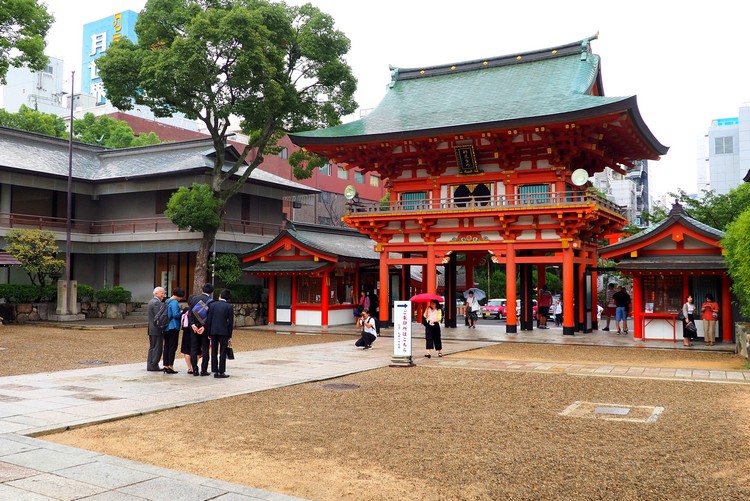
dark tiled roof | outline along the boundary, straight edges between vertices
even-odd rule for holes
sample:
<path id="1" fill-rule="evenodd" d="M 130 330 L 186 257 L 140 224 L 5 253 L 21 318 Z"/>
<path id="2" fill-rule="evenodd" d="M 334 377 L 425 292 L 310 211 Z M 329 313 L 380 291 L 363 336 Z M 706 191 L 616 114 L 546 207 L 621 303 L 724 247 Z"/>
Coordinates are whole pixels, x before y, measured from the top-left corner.
<path id="1" fill-rule="evenodd" d="M 601 88 L 599 56 L 589 51 L 588 39 L 563 46 L 520 54 L 419 69 L 392 68 L 393 79 L 383 100 L 371 113 L 359 120 L 334 127 L 289 135 L 298 144 L 324 143 L 330 140 L 362 141 L 366 138 L 381 140 L 407 132 L 423 131 L 436 134 L 447 131 L 464 132 L 495 126 L 504 127 L 557 122 L 579 116 L 593 116 L 618 111 L 629 110 L 649 141 L 663 154 L 667 151 L 651 134 L 641 120 L 634 97 L 606 97 L 592 94 L 595 87 Z"/>
<path id="2" fill-rule="evenodd" d="M 210 138 L 176 143 L 168 143 L 134 148 L 112 149 L 73 142 L 72 174 L 76 180 L 106 182 L 150 176 L 169 176 L 175 173 L 196 170 L 208 171 L 213 168 L 213 146 Z M 46 175 L 67 178 L 69 166 L 69 153 L 67 140 L 0 127 L 0 168 L 29 172 L 39 175 Z M 318 190 L 256 168 L 249 179 L 262 184 L 267 184 L 293 191 L 315 194 Z M 228 153 L 235 154 L 234 147 L 229 147 Z"/>
<path id="3" fill-rule="evenodd" d="M 285 272 L 294 273 L 313 272 L 326 267 L 330 265 L 330 262 L 318 262 L 306 260 L 292 261 L 294 260 L 285 260 L 281 261 L 258 262 L 243 268 L 243 271 L 251 273 L 283 273 Z"/>
<path id="4" fill-rule="evenodd" d="M 297 230 L 288 230 L 290 235 L 296 238 L 301 242 L 306 244 L 327 254 L 347 258 L 352 258 L 360 260 L 379 260 L 379 254 L 374 251 L 375 242 L 364 236 L 358 232 L 350 234 L 342 233 L 327 233 L 311 230 Z"/>
<path id="5" fill-rule="evenodd" d="M 646 256 L 635 259 L 625 258 L 619 261 L 617 265 L 617 270 L 715 270 L 727 270 L 727 265 L 723 256 L 719 255 L 687 255 L 681 254 L 677 260 L 674 256 Z"/>

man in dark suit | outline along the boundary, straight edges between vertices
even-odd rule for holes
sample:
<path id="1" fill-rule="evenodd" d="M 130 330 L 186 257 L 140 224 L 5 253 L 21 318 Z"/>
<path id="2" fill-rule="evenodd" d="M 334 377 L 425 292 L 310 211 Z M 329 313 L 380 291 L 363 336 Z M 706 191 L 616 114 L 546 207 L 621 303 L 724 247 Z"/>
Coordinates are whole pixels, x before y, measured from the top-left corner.
<path id="1" fill-rule="evenodd" d="M 209 356 L 209 349 L 210 341 L 207 334 L 207 328 L 197 319 L 192 310 L 198 302 L 202 300 L 206 304 L 210 304 L 214 289 L 212 284 L 208 283 L 203 286 L 201 294 L 194 295 L 189 298 L 188 303 L 190 311 L 189 316 L 189 331 L 192 332 L 190 356 L 194 376 L 209 376 L 208 368 Z M 201 370 L 198 369 L 198 355 L 202 354 Z"/>
<path id="2" fill-rule="evenodd" d="M 147 361 L 147 371 L 164 371 L 158 366 L 162 357 L 163 343 L 163 331 L 155 324 L 154 320 L 164 300 L 165 292 L 162 287 L 156 287 L 153 292 L 153 296 L 148 305 L 148 325 L 149 347 Z"/>
<path id="3" fill-rule="evenodd" d="M 215 378 L 226 378 L 230 376 L 225 374 L 227 349 L 228 342 L 232 335 L 234 318 L 233 307 L 229 302 L 230 296 L 230 292 L 227 288 L 221 291 L 219 300 L 210 304 L 206 324 L 208 333 L 212 340 L 211 353 L 211 368 Z"/>

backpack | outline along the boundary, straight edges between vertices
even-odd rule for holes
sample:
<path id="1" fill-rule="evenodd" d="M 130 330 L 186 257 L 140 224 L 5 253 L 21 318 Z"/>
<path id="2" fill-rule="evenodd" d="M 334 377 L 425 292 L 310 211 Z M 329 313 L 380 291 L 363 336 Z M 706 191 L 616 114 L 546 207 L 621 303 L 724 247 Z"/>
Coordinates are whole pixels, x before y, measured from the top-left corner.
<path id="1" fill-rule="evenodd" d="M 192 313 L 194 318 L 200 325 L 204 325 L 207 318 L 208 312 L 208 306 L 214 299 L 210 298 L 205 303 L 202 299 L 197 302 L 192 308 Z"/>
<path id="2" fill-rule="evenodd" d="M 168 306 L 166 302 L 160 302 L 159 308 L 154 317 L 154 325 L 162 330 L 166 328 L 169 324 L 170 320 L 168 314 Z"/>

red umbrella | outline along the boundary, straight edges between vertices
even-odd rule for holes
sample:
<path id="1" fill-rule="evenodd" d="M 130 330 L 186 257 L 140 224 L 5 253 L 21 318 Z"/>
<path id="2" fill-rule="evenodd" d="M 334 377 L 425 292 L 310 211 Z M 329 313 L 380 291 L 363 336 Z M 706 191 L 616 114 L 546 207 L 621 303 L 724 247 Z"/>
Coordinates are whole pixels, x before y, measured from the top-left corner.
<path id="1" fill-rule="evenodd" d="M 418 294 L 411 297 L 409 301 L 416 302 L 424 302 L 426 303 L 434 300 L 441 303 L 444 302 L 444 297 L 436 294 L 430 293 L 421 293 L 423 294 Z"/>

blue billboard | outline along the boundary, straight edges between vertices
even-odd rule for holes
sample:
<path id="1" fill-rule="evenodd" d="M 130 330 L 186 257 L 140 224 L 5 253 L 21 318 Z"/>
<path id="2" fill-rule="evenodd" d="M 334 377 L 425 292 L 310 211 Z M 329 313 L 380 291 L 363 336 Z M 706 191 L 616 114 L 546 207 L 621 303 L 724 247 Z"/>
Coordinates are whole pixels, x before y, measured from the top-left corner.
<path id="1" fill-rule="evenodd" d="M 109 46 L 125 36 L 135 43 L 137 39 L 134 29 L 137 18 L 137 13 L 127 10 L 84 25 L 83 31 L 81 91 L 95 96 L 97 106 L 106 103 L 104 88 L 96 67 L 96 59 L 104 54 Z"/>

